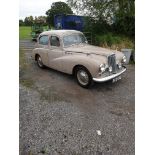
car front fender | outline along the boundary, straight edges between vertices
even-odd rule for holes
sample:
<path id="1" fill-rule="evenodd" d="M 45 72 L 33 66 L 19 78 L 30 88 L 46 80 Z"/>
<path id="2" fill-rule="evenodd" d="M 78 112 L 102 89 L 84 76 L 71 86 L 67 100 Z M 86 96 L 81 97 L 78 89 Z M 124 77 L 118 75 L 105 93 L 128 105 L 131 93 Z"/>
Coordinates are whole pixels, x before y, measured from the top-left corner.
<path id="1" fill-rule="evenodd" d="M 73 72 L 74 67 L 79 65 L 82 66 L 83 66 L 88 69 L 89 73 L 90 72 L 92 76 L 93 77 L 97 76 L 95 75 L 99 73 L 99 66 L 101 62 L 100 62 L 97 60 L 92 58 L 88 55 L 89 56 L 85 55 L 75 55 L 69 54 L 71 55 L 66 55 L 61 58 L 58 58 L 61 60 L 62 64 L 62 71 L 69 74 L 72 74 Z"/>

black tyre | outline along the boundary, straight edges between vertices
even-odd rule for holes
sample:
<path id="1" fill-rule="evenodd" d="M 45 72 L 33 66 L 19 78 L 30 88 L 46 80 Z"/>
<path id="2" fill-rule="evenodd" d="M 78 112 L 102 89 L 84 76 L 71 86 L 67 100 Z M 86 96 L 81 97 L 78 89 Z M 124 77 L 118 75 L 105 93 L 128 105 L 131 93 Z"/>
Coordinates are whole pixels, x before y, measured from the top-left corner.
<path id="1" fill-rule="evenodd" d="M 84 67 L 80 66 L 81 67 L 77 67 L 75 71 L 75 75 L 78 83 L 81 87 L 85 88 L 89 88 L 93 83 L 92 77 L 89 71 Z"/>
<path id="2" fill-rule="evenodd" d="M 37 64 L 40 68 L 44 68 L 45 67 L 40 56 L 38 55 L 36 59 L 37 63 Z"/>

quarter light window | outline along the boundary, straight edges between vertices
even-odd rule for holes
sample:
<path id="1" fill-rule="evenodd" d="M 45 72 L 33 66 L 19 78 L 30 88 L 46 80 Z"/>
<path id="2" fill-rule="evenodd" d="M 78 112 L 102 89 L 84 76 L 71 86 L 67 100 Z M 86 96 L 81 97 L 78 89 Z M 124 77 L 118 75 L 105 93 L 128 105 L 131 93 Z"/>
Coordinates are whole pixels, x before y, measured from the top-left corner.
<path id="1" fill-rule="evenodd" d="M 39 44 L 46 45 L 48 45 L 48 36 L 41 36 L 39 39 Z"/>

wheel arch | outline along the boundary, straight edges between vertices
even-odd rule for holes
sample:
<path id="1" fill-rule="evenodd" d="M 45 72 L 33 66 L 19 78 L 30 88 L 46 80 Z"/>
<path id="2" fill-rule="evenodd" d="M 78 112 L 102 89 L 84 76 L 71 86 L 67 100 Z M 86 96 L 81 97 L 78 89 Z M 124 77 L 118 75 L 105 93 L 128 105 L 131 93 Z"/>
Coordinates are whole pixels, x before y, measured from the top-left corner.
<path id="1" fill-rule="evenodd" d="M 86 67 L 83 65 L 75 65 L 73 69 L 73 74 L 76 78 L 78 84 L 84 88 L 88 88 L 93 85 L 93 83 L 92 76 L 90 72 L 87 68 L 88 67 Z M 77 73 L 78 73 L 78 69 L 76 73 L 76 70 L 77 68 L 83 69 L 87 72 L 88 78 L 88 82 L 84 84 L 82 84 L 84 83 L 80 81 L 82 80 L 79 80 Z"/>
<path id="2" fill-rule="evenodd" d="M 35 61 L 37 61 L 37 57 L 40 56 L 37 52 L 35 55 Z"/>
<path id="3" fill-rule="evenodd" d="M 88 68 L 83 65 L 79 64 L 78 64 L 74 66 L 72 70 L 72 74 L 75 75 L 77 68 L 82 67 L 84 68 L 91 74 Z"/>

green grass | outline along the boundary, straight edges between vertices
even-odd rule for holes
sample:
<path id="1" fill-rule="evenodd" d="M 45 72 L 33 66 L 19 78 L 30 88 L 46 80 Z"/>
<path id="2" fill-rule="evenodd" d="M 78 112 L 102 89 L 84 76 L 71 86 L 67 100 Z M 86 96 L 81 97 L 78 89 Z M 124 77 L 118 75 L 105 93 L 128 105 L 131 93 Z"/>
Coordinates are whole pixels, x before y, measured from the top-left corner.
<path id="1" fill-rule="evenodd" d="M 32 38 L 31 35 L 31 26 L 20 26 L 19 29 L 19 39 L 31 39 Z M 49 28 L 46 26 L 44 26 L 44 30 L 47 30 Z M 50 29 L 55 29 L 53 27 Z"/>
<path id="2" fill-rule="evenodd" d="M 31 27 L 29 26 L 20 26 L 19 29 L 19 39 L 31 39 Z"/>

